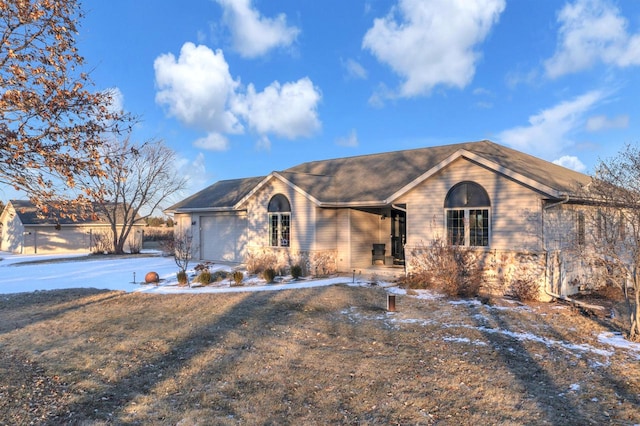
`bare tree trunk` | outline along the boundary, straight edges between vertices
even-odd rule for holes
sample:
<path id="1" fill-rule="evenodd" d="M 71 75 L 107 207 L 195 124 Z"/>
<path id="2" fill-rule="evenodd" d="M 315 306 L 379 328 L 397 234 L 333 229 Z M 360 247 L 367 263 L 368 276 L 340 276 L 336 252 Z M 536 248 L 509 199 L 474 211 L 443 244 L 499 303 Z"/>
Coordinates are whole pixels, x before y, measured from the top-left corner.
<path id="1" fill-rule="evenodd" d="M 631 324 L 630 331 L 630 340 L 640 342 L 640 322 L 639 324 L 640 316 L 640 289 L 637 277 L 634 281 L 635 286 L 634 291 L 635 306 L 633 308 L 630 315 Z"/>
<path id="2" fill-rule="evenodd" d="M 117 226 L 116 224 L 112 224 L 112 234 L 113 246 L 114 254 L 124 254 L 123 243 L 119 237 L 118 232 Z"/>

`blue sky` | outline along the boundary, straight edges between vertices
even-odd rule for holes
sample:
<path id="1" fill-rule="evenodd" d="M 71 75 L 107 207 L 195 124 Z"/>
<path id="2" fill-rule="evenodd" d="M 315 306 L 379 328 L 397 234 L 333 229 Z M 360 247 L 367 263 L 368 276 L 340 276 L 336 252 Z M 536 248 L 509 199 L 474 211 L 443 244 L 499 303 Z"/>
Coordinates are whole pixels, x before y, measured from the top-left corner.
<path id="1" fill-rule="evenodd" d="M 116 89 L 121 107 L 143 119 L 134 132 L 135 139 L 161 138 L 178 153 L 180 170 L 190 179 L 189 194 L 219 180 L 262 175 L 308 161 L 487 139 L 590 174 L 597 161 L 613 156 L 627 143 L 638 143 L 640 84 L 640 1 L 599 0 L 544 1 L 536 0 L 234 0 L 144 1 L 85 1 L 86 16 L 81 25 L 77 46 L 87 62 L 97 89 Z"/>

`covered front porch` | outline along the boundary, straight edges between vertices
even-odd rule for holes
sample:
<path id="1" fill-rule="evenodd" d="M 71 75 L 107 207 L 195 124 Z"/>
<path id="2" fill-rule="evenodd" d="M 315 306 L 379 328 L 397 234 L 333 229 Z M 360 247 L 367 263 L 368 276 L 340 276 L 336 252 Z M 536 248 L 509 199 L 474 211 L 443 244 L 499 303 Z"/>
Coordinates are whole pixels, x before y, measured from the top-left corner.
<path id="1" fill-rule="evenodd" d="M 362 267 L 403 267 L 405 263 L 406 223 L 406 207 L 402 205 L 389 205 L 378 207 L 367 207 L 353 209 L 368 215 L 367 220 L 358 221 L 357 217 L 352 224 L 352 232 L 358 233 L 352 236 L 352 250 L 358 250 L 366 253 L 359 253 L 356 257 L 363 260 L 353 264 Z M 371 226 L 366 225 L 371 222 Z"/>

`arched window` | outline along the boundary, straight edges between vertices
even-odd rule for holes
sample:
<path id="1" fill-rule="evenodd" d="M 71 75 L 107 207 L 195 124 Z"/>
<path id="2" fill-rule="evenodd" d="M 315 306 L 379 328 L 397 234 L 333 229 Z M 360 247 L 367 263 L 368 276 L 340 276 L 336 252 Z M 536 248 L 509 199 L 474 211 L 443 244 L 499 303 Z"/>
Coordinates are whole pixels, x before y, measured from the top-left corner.
<path id="1" fill-rule="evenodd" d="M 446 196 L 444 205 L 446 217 L 446 224 L 448 240 L 449 244 L 456 245 L 479 246 L 488 246 L 490 237 L 490 200 L 488 195 L 484 188 L 476 183 L 467 181 L 459 183 L 452 187 Z"/>
<path id="2" fill-rule="evenodd" d="M 269 225 L 269 244 L 274 247 L 289 247 L 290 243 L 291 209 L 289 201 L 283 194 L 277 194 L 272 197 L 268 205 Z"/>

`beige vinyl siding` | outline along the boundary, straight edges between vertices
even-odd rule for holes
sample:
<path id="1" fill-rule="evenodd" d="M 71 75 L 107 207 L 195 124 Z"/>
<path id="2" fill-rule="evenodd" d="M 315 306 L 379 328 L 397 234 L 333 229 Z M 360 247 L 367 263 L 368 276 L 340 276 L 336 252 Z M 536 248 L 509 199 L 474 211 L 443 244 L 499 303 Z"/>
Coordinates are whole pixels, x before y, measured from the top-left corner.
<path id="1" fill-rule="evenodd" d="M 381 221 L 379 215 L 364 212 L 356 210 L 352 210 L 350 214 L 351 267 L 366 267 L 372 265 L 372 248 L 374 243 L 385 243 L 387 247 L 387 255 L 389 252 L 389 246 L 388 235 L 382 231 L 382 224 L 388 225 L 388 221 Z"/>
<path id="2" fill-rule="evenodd" d="M 194 215 L 193 219 L 191 214 L 186 214 L 175 214 L 174 218 L 175 226 L 176 227 L 175 232 L 180 233 L 190 231 L 192 226 L 192 221 L 196 218 Z"/>
<path id="3" fill-rule="evenodd" d="M 175 225 L 174 230 L 174 237 L 179 238 L 186 233 L 190 233 L 192 240 L 192 247 L 196 248 L 200 248 L 200 234 L 197 230 L 199 225 L 197 215 L 189 213 L 176 213 L 174 216 L 174 221 Z M 200 259 L 202 253 L 199 251 L 193 254 L 195 258 Z M 192 225 L 193 221 L 196 224 Z"/>
<path id="4" fill-rule="evenodd" d="M 2 214 L 2 237 L 0 243 L 0 250 L 14 253 L 29 254 L 42 254 L 65 253 L 88 253 L 94 248 L 96 239 L 104 235 L 112 239 L 110 225 L 70 224 L 64 224 L 58 230 L 54 224 L 35 225 L 31 224 L 23 224 L 13 205 L 9 205 Z M 136 225 L 129 235 L 129 242 L 136 238 L 142 239 L 142 234 L 136 232 L 142 229 Z M 130 247 L 125 245 L 125 251 Z"/>
<path id="5" fill-rule="evenodd" d="M 318 232 L 318 249 L 337 249 L 337 266 L 339 271 L 348 271 L 354 268 L 371 266 L 372 258 L 371 252 L 374 243 L 384 243 L 387 247 L 387 254 L 390 254 L 390 242 L 387 228 L 389 225 L 389 221 L 381 221 L 379 215 L 364 212 L 352 209 L 325 210 L 318 214 L 324 215 L 323 224 L 326 220 L 327 226 L 323 228 L 323 232 Z M 334 223 L 332 227 L 329 222 Z"/>
<path id="6" fill-rule="evenodd" d="M 2 226 L 2 234 L 0 242 L 0 251 L 5 251 L 15 253 L 19 253 L 22 249 L 24 238 L 24 227 L 17 214 L 13 206 L 10 202 L 5 209 L 1 212 Z"/>
<path id="7" fill-rule="evenodd" d="M 263 187 L 247 201 L 247 205 L 242 207 L 247 209 L 248 213 L 247 220 L 247 236 L 251 246 L 269 246 L 268 234 L 269 230 L 268 213 L 268 203 L 275 194 L 282 194 L 288 198 L 291 206 L 291 229 L 290 250 L 309 250 L 314 249 L 316 212 L 315 207 L 304 195 L 274 177 L 270 182 Z"/>
<path id="8" fill-rule="evenodd" d="M 53 226 L 25 226 L 21 243 L 15 252 L 19 252 L 23 254 L 38 254 L 69 253 L 76 252 L 83 253 L 88 253 L 93 250 L 97 238 L 104 237 L 111 241 L 112 237 L 110 226 L 63 226 L 58 230 Z M 134 227 L 131 231 L 124 249 L 128 251 L 132 242 L 137 242 L 141 244 L 143 236 L 143 228 L 139 227 Z"/>
<path id="9" fill-rule="evenodd" d="M 352 268 L 351 257 L 351 230 L 350 226 L 352 210 L 348 209 L 337 209 L 336 229 L 337 268 L 340 271 L 347 271 Z"/>
<path id="10" fill-rule="evenodd" d="M 332 250 L 337 248 L 338 234 L 337 222 L 338 218 L 338 210 L 334 209 L 328 209 L 316 208 L 316 215 L 317 219 L 315 232 L 316 238 L 314 246 L 314 250 Z"/>
<path id="11" fill-rule="evenodd" d="M 25 229 L 30 235 L 25 235 L 24 248 L 24 253 L 28 254 L 32 253 L 43 254 L 61 252 L 88 252 L 90 248 L 90 234 L 85 229 L 71 228 L 63 228 L 57 231 L 53 225 L 49 227 L 26 227 Z"/>
<path id="12" fill-rule="evenodd" d="M 434 237 L 444 237 L 446 233 L 445 227 L 444 200 L 451 187 L 462 181 L 472 181 L 481 185 L 488 193 L 491 203 L 490 218 L 491 222 L 490 249 L 542 250 L 541 233 L 541 196 L 533 190 L 517 183 L 512 180 L 465 159 L 459 159 L 400 198 L 396 203 L 407 205 L 407 245 L 411 247 L 429 243 Z"/>

